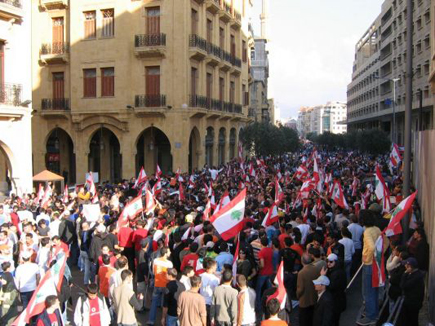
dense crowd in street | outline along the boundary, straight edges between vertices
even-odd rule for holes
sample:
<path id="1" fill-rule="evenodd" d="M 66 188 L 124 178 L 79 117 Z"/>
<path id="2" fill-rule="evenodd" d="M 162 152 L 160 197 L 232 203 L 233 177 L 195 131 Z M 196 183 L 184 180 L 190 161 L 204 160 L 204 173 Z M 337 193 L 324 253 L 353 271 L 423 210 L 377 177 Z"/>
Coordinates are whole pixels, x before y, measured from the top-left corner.
<path id="1" fill-rule="evenodd" d="M 418 316 L 424 300 L 425 276 L 429 262 L 429 249 L 416 199 L 409 210 L 409 239 L 402 240 L 403 234 L 391 222 L 398 210 L 392 211 L 403 201 L 400 163 L 391 165 L 390 155 L 374 157 L 354 152 L 326 151 L 306 145 L 301 152 L 275 157 L 239 158 L 219 167 L 206 167 L 191 174 L 163 174 L 158 167 L 156 174 L 125 180 L 118 184 L 102 183 L 95 185 L 90 174 L 85 185 L 56 193 L 52 184 L 35 193 L 18 197 L 11 194 L 0 206 L 0 264 L 1 268 L 0 325 L 60 325 L 95 326 L 118 325 L 129 326 L 138 325 L 136 314 L 148 311 L 147 325 L 216 326 L 290 325 L 290 315 L 297 310 L 298 322 L 301 326 L 339 326 L 341 313 L 346 310 L 346 288 L 357 273 L 361 273 L 364 308 L 358 319 L 358 325 L 371 325 L 376 322 L 384 298 L 388 298 L 387 311 L 394 312 L 400 300 L 400 322 L 405 326 L 418 325 Z M 217 218 L 240 193 L 244 193 L 244 215 L 239 223 L 224 236 L 217 225 Z M 86 291 L 73 302 L 70 289 L 75 284 Z M 83 282 L 73 284 L 72 273 L 80 273 Z M 379 177 L 384 185 L 384 197 L 379 200 Z M 375 254 L 382 237 L 381 256 Z M 380 278 L 375 286 L 373 278 Z"/>

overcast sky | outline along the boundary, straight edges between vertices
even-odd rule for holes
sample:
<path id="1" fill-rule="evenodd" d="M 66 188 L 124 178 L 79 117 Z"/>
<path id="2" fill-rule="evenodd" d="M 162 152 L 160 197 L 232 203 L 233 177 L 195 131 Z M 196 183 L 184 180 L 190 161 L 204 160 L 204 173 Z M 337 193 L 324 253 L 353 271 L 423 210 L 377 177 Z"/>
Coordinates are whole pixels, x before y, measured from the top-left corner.
<path id="1" fill-rule="evenodd" d="M 299 107 L 323 104 L 329 101 L 346 101 L 346 87 L 350 81 L 355 45 L 359 39 L 380 13 L 383 0 L 269 0 L 269 25 L 268 30 L 270 62 L 269 97 L 274 97 L 281 112 L 281 117 L 296 117 Z M 259 15 L 261 11 L 261 0 L 254 0 L 254 13 L 253 22 L 256 35 L 260 35 Z"/>

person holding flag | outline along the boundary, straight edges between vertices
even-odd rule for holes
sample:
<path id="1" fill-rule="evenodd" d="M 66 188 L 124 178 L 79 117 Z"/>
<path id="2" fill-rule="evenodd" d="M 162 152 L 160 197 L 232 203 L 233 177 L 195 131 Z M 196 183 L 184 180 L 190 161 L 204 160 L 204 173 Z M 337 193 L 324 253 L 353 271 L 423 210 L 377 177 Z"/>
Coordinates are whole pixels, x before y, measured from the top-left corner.
<path id="1" fill-rule="evenodd" d="M 76 326 L 103 326 L 110 325 L 111 319 L 109 311 L 104 297 L 99 294 L 97 284 L 92 283 L 87 286 L 87 293 L 84 295 L 78 298 L 76 306 L 74 313 L 74 322 Z"/>

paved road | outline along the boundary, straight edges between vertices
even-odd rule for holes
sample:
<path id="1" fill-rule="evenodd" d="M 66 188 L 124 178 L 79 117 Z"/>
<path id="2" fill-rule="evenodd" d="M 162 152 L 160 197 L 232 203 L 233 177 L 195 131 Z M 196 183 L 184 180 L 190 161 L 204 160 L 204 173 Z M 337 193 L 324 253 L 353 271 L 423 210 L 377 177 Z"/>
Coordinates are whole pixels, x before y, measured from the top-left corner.
<path id="1" fill-rule="evenodd" d="M 361 279 L 362 278 L 358 277 L 347 293 L 347 310 L 343 313 L 340 321 L 340 325 L 347 326 L 352 326 L 356 324 L 355 322 L 362 302 L 361 291 Z M 83 281 L 83 274 L 74 267 L 72 271 L 73 277 L 73 283 L 74 285 L 72 289 L 73 301 L 75 305 L 78 296 L 82 294 L 84 290 Z M 138 313 L 136 314 L 139 326 L 145 325 L 148 320 L 148 311 L 144 313 Z M 297 308 L 291 313 L 291 326 L 299 326 L 298 317 L 298 313 Z M 160 326 L 161 313 L 159 310 L 156 321 L 156 326 Z M 69 320 L 72 321 L 73 312 L 71 307 L 69 307 Z M 148 307 L 150 303 L 148 299 Z M 72 322 L 71 325 L 75 325 Z"/>

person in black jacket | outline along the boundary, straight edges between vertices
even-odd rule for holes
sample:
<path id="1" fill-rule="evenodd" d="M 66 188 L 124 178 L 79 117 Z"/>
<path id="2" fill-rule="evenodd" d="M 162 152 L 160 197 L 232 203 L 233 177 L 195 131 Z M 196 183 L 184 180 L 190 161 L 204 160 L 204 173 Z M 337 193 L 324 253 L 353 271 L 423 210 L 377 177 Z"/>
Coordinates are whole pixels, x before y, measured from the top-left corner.
<path id="1" fill-rule="evenodd" d="M 402 320 L 404 325 L 409 325 L 418 326 L 418 315 L 423 303 L 424 297 L 425 284 L 424 281 L 425 273 L 418 269 L 418 264 L 416 258 L 411 257 L 406 260 L 403 263 L 406 269 L 402 276 L 400 285 L 402 289 L 404 297 L 400 320 Z"/>
<path id="2" fill-rule="evenodd" d="M 54 295 L 50 295 L 46 297 L 45 302 L 45 309 L 38 317 L 36 322 L 36 326 L 49 326 L 53 325 L 64 326 L 63 322 L 59 309 L 59 299 Z"/>
<path id="3" fill-rule="evenodd" d="M 334 231 L 335 232 L 330 232 L 327 237 L 327 242 L 329 246 L 327 250 L 327 255 L 334 253 L 338 258 L 338 260 L 336 264 L 340 267 L 344 269 L 344 256 L 345 250 L 344 246 L 340 243 L 339 244 L 340 237 L 339 233 Z"/>
<path id="4" fill-rule="evenodd" d="M 390 313 L 391 313 L 395 303 L 402 293 L 402 290 L 400 285 L 402 277 L 406 269 L 404 265 L 401 263 L 389 272 L 389 284 L 390 284 L 388 292 L 389 300 Z M 405 251 L 400 253 L 400 260 L 403 262 L 409 258 L 409 254 Z"/>
<path id="5" fill-rule="evenodd" d="M 347 284 L 347 278 L 344 269 L 338 266 L 338 258 L 336 254 L 330 254 L 327 258 L 327 270 L 323 269 L 321 272 L 321 275 L 325 275 L 329 278 L 330 282 L 328 289 L 331 294 L 333 298 L 333 303 L 332 307 L 333 315 L 333 326 L 339 326 L 341 312 L 342 313 L 346 308 L 347 303 L 346 298 L 346 294 L 345 292 Z"/>
<path id="6" fill-rule="evenodd" d="M 318 299 L 314 309 L 313 325 L 320 326 L 333 326 L 333 313 L 331 308 L 333 305 L 333 299 L 332 295 L 327 288 L 330 284 L 330 281 L 327 276 L 321 275 L 320 277 L 313 281 L 316 290 L 318 294 Z"/>
<path id="7" fill-rule="evenodd" d="M 104 244 L 109 246 L 106 230 L 105 232 L 105 226 L 101 224 L 96 227 L 94 235 L 92 238 L 91 245 L 89 249 L 89 260 L 91 264 L 91 271 L 90 282 L 93 283 L 95 276 L 98 272 L 97 266 L 98 262 L 98 259 L 101 255 L 101 250 Z"/>

